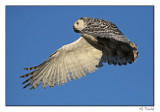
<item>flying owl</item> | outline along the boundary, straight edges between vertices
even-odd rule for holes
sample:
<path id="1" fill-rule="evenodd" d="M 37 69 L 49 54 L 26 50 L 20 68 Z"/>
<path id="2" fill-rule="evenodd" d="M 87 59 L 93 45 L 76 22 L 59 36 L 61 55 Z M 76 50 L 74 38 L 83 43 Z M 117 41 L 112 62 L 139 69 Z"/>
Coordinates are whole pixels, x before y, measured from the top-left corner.
<path id="1" fill-rule="evenodd" d="M 103 66 L 103 63 L 106 62 L 110 65 L 127 65 L 127 63 L 132 64 L 130 63 L 135 62 L 138 57 L 138 54 L 137 45 L 132 42 L 124 35 L 123 34 L 114 23 L 101 19 L 100 19 L 84 17 L 79 19 L 74 23 L 73 30 L 77 33 L 81 33 L 81 37 L 79 39 L 72 43 L 63 46 L 55 52 L 45 61 L 39 65 L 37 66 L 25 68 L 23 69 L 28 70 L 35 70 L 30 73 L 29 73 L 22 76 L 20 77 L 23 78 L 30 76 L 27 80 L 22 83 L 23 84 L 27 83 L 28 82 L 23 88 L 25 88 L 29 86 L 33 86 L 29 89 L 33 89 L 37 88 L 43 81 L 43 89 L 49 86 L 54 88 L 57 84 L 58 86 L 64 84 L 68 82 L 68 80 L 72 81 L 74 79 L 80 78 L 87 75 L 87 73 L 91 73 Z"/>

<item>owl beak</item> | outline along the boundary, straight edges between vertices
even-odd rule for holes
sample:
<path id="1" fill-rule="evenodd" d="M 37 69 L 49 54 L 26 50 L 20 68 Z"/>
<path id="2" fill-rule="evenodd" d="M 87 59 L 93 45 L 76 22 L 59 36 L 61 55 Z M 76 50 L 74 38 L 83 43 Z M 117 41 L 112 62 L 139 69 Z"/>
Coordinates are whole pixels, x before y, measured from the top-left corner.
<path id="1" fill-rule="evenodd" d="M 78 30 L 73 26 L 73 28 L 74 32 L 79 33 L 81 32 Z"/>

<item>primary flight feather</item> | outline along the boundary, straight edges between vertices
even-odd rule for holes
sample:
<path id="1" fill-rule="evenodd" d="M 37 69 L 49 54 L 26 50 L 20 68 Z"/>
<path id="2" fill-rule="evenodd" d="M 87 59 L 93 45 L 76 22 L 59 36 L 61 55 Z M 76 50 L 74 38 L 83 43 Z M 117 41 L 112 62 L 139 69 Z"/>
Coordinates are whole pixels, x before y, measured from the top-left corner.
<path id="1" fill-rule="evenodd" d="M 66 45 L 63 46 L 51 55 L 46 61 L 41 64 L 37 66 L 25 68 L 27 70 L 33 70 L 35 71 L 31 72 L 20 77 L 23 78 L 30 76 L 31 77 L 22 83 L 24 84 L 28 82 L 24 87 L 25 88 L 29 86 L 33 86 L 29 89 L 33 89 L 37 88 L 43 81 L 43 88 L 44 88 L 48 87 L 46 86 L 55 87 L 56 83 L 57 85 L 64 84 L 70 80 L 70 81 L 74 79 L 80 78 L 87 75 L 87 73 L 91 73 L 103 66 L 103 62 L 108 62 L 108 64 L 119 65 L 125 65 L 129 63 L 135 62 L 138 57 L 138 54 L 137 45 L 132 42 L 124 35 L 123 34 L 114 23 L 101 19 L 100 19 L 84 17 L 77 20 L 74 25 L 73 28 L 76 33 L 80 33 L 82 34 L 80 38 L 74 42 L 70 44 Z"/>

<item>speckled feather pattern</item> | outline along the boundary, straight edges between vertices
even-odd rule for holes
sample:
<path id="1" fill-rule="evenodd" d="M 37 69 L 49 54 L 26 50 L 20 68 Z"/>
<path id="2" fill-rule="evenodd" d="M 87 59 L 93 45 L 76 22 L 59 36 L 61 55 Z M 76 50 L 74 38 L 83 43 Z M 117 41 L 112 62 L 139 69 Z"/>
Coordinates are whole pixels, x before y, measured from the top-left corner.
<path id="1" fill-rule="evenodd" d="M 86 27 L 80 32 L 82 33 L 86 33 L 95 37 L 104 38 L 114 39 L 119 41 L 126 42 L 126 43 L 129 42 L 129 39 L 123 35 L 123 34 L 113 22 L 112 24 L 112 22 L 101 19 L 89 18 L 83 17 L 85 18 L 80 18 L 83 20 L 88 23 L 87 27 Z"/>

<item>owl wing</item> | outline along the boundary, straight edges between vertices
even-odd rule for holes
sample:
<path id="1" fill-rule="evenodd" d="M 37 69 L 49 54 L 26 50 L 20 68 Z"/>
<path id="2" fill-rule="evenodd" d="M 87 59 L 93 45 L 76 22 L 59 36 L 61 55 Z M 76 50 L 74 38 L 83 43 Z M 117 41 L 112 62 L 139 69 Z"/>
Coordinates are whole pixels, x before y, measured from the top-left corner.
<path id="1" fill-rule="evenodd" d="M 57 85 L 64 84 L 70 80 L 70 81 L 74 79 L 80 78 L 87 75 L 88 72 L 91 73 L 95 71 L 97 69 L 102 66 L 102 60 L 103 55 L 102 51 L 98 46 L 96 47 L 92 45 L 86 40 L 82 37 L 81 36 L 78 40 L 70 44 L 66 45 L 65 45 L 50 56 L 50 58 L 46 60 L 46 61 L 39 65 L 38 66 L 25 68 L 27 70 L 31 70 L 35 69 L 34 71 L 28 74 L 21 76 L 21 78 L 26 78 L 24 77 L 32 76 L 24 82 L 23 83 L 23 84 L 29 82 L 24 88 L 25 88 L 32 85 L 33 86 L 29 89 L 33 89 L 37 88 L 43 81 L 43 88 L 46 88 L 47 86 L 54 87 L 57 83 Z"/>
<path id="2" fill-rule="evenodd" d="M 123 35 L 123 34 L 114 23 L 107 21 L 100 21 L 100 23 L 96 23 L 96 22 L 86 25 L 88 26 L 86 27 L 81 31 L 82 35 L 85 33 L 89 35 L 91 35 L 95 37 L 102 38 L 112 39 L 126 43 L 130 42 L 128 38 Z"/>
<path id="3" fill-rule="evenodd" d="M 135 62 L 138 57 L 138 53 L 139 55 L 137 48 L 138 48 L 137 45 L 132 42 L 126 37 L 123 34 L 114 23 L 107 21 L 102 20 L 98 20 L 98 23 L 95 22 L 91 23 L 81 31 L 82 35 L 87 38 L 88 37 L 89 38 L 90 35 L 98 40 L 98 43 L 103 45 L 106 49 L 105 50 L 106 54 L 105 58 L 106 57 L 108 64 L 121 65 L 127 65 L 125 64 Z"/>

